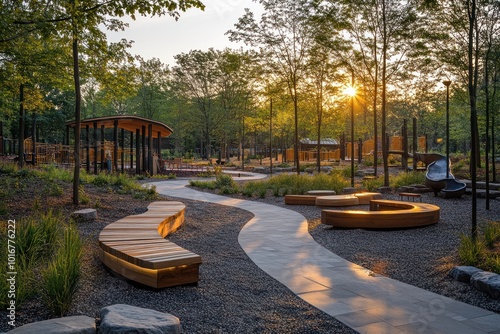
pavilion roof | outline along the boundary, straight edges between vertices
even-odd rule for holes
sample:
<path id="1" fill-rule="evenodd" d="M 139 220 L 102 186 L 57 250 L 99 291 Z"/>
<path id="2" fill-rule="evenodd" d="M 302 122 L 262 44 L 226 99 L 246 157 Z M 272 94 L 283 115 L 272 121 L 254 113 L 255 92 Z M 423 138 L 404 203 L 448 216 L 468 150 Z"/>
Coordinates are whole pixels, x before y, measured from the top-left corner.
<path id="1" fill-rule="evenodd" d="M 165 124 L 161 122 L 137 116 L 125 115 L 119 115 L 115 116 L 108 116 L 81 120 L 81 128 L 85 128 L 88 124 L 92 128 L 94 127 L 94 123 L 97 123 L 97 127 L 113 128 L 116 120 L 118 128 L 132 132 L 136 132 L 137 129 L 141 130 L 144 125 L 147 133 L 149 125 L 152 125 L 152 130 L 153 132 L 152 137 L 157 139 L 158 133 L 163 137 L 170 136 L 173 132 L 173 130 Z M 75 121 L 66 122 L 66 126 L 75 127 Z"/>

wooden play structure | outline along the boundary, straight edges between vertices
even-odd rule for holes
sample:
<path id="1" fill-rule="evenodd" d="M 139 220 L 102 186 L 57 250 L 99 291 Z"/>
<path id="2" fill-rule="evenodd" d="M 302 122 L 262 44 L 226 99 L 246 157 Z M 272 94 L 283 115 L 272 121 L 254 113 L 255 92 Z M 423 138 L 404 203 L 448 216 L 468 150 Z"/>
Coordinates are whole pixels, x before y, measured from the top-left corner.
<path id="1" fill-rule="evenodd" d="M 154 288 L 162 288 L 187 284 L 197 283 L 199 279 L 199 267 L 202 262 L 201 256 L 183 248 L 170 241 L 165 239 L 169 235 L 178 229 L 184 222 L 185 205 L 180 202 L 170 202 L 153 202 L 148 207 L 148 211 L 142 214 L 129 216 L 107 225 L 101 232 L 99 236 L 100 257 L 104 265 L 116 274 L 138 283 Z"/>
<path id="2" fill-rule="evenodd" d="M 159 169 L 163 167 L 161 156 L 162 139 L 171 135 L 173 131 L 166 125 L 157 121 L 135 116 L 119 115 L 121 116 L 111 116 L 82 120 L 80 126 L 82 130 L 80 137 L 80 165 L 89 172 L 98 173 L 101 169 L 109 172 L 128 169 L 140 173 L 147 172 L 155 175 Z M 70 136 L 74 132 L 75 122 L 66 122 L 66 137 L 63 144 L 54 144 L 38 142 L 31 137 L 24 140 L 24 148 L 23 161 L 29 164 L 36 165 L 55 164 L 61 166 L 69 166 L 74 164 L 74 139 Z M 0 129 L 0 154 L 16 154 L 15 141 L 4 139 Z M 36 133 L 35 127 L 31 133 Z"/>
<path id="3" fill-rule="evenodd" d="M 345 135 L 343 135 L 340 141 L 329 139 L 324 142 L 326 143 L 321 142 L 320 160 L 324 161 L 341 160 L 349 160 L 354 159 L 360 162 L 364 157 L 373 156 L 375 145 L 373 138 L 363 141 L 360 139 L 354 142 L 346 140 Z M 408 159 L 411 155 L 409 151 L 407 123 L 405 119 L 401 131 L 401 135 L 395 136 L 387 136 L 388 155 L 400 155 L 403 167 L 408 169 Z M 317 146 L 317 141 L 312 141 L 306 138 L 305 143 L 302 139 L 299 149 L 299 161 L 316 161 L 318 154 Z M 416 118 L 413 122 L 412 152 L 422 151 L 427 153 L 427 136 L 422 136 L 417 137 L 416 130 Z M 294 161 L 294 149 L 290 148 L 285 151 L 285 160 L 290 161 Z M 381 144 L 379 141 L 377 145 L 377 151 L 380 158 L 382 152 Z M 350 157 L 352 145 L 354 145 L 354 157 Z M 413 168 L 417 168 L 415 162 Z"/>
<path id="4" fill-rule="evenodd" d="M 156 174 L 161 165 L 161 145 L 162 139 L 171 135 L 173 130 L 163 123 L 136 116 L 120 115 L 122 116 L 111 116 L 82 120 L 80 125 L 83 130 L 81 137 L 82 142 L 81 151 L 81 163 L 89 172 L 91 168 L 95 174 L 100 167 L 109 171 L 124 170 L 126 165 L 137 173 L 146 172 Z M 106 144 L 105 129 L 113 129 L 112 141 Z M 66 122 L 67 132 L 67 143 L 69 143 L 69 130 L 75 127 L 75 122 Z M 128 139 L 128 145 L 125 144 Z"/>

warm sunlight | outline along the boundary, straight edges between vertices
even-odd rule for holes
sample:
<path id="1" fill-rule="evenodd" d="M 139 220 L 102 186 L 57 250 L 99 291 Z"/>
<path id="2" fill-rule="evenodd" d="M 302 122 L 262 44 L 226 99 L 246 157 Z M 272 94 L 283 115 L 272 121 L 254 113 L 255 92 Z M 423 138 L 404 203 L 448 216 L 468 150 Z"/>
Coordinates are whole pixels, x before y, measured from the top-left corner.
<path id="1" fill-rule="evenodd" d="M 344 94 L 350 97 L 352 97 L 356 95 L 357 91 L 355 87 L 349 86 L 350 87 L 346 87 L 344 91 Z"/>

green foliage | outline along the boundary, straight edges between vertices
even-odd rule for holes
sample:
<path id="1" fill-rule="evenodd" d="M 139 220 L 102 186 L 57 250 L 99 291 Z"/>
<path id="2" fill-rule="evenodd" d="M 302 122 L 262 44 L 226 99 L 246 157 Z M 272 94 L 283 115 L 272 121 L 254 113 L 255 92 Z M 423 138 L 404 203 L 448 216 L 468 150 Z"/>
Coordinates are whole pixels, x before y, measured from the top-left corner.
<path id="1" fill-rule="evenodd" d="M 383 186 L 384 184 L 384 177 L 382 176 L 378 176 L 378 177 L 371 179 L 363 179 L 362 181 L 362 187 L 370 191 L 374 191 Z"/>
<path id="2" fill-rule="evenodd" d="M 203 189 L 215 190 L 216 189 L 216 185 L 215 181 L 206 181 L 194 180 L 190 180 L 189 183 L 192 187 Z"/>
<path id="3" fill-rule="evenodd" d="M 500 257 L 497 249 L 500 245 L 500 222 L 490 222 L 483 228 L 482 232 L 478 235 L 476 240 L 469 236 L 461 235 L 461 242 L 458 251 L 459 257 L 461 264 L 466 265 L 474 266 L 500 274 Z"/>
<path id="4" fill-rule="evenodd" d="M 417 184 L 424 184 L 425 182 L 425 174 L 417 171 L 413 171 L 411 172 L 402 172 L 397 175 L 390 180 L 390 186 L 395 188 L 399 188 L 399 187 Z"/>
<path id="5" fill-rule="evenodd" d="M 64 192 L 62 187 L 55 182 L 51 182 L 48 186 L 47 192 L 49 196 L 54 196 L 59 197 L 57 196 L 62 196 Z"/>
<path id="6" fill-rule="evenodd" d="M 16 281 L 16 303 L 18 307 L 21 307 L 24 301 L 37 295 L 39 286 L 37 276 L 40 270 L 46 264 L 46 259 L 50 259 L 53 255 L 57 246 L 59 240 L 62 236 L 63 219 L 61 214 L 56 214 L 49 210 L 47 213 L 36 213 L 24 219 L 16 221 L 16 233 L 15 237 L 16 247 L 16 270 L 17 274 Z M 8 301 L 6 292 L 9 288 L 6 280 L 5 273 L 12 270 L 5 270 L 0 273 L 1 282 L 0 283 L 0 306 L 5 306 Z M 6 257 L 2 257 L 1 267 L 6 269 L 7 261 Z M 2 242 L 0 242 L 2 249 L 7 249 L 6 244 L 6 238 L 2 238 Z"/>
<path id="7" fill-rule="evenodd" d="M 71 304 L 73 296 L 77 289 L 80 273 L 82 250 L 82 244 L 77 230 L 69 226 L 65 231 L 63 240 L 59 247 L 58 251 L 53 259 L 42 273 L 42 298 L 47 306 L 55 315 L 62 316 L 67 312 Z"/>
<path id="8" fill-rule="evenodd" d="M 85 191 L 85 187 L 82 185 L 80 185 L 79 189 L 79 193 L 80 203 L 84 205 L 90 203 L 90 198 L 86 192 Z"/>
<path id="9" fill-rule="evenodd" d="M 470 266 L 474 266 L 478 264 L 480 260 L 480 256 L 484 249 L 484 243 L 478 240 L 474 240 L 472 237 L 465 235 L 461 235 L 460 238 L 461 242 L 458 251 L 458 255 L 460 260 L 463 265 Z"/>
<path id="10" fill-rule="evenodd" d="M 14 176 L 18 172 L 19 168 L 19 167 L 17 164 L 8 162 L 0 162 L 0 173 L 9 175 Z"/>
<path id="11" fill-rule="evenodd" d="M 256 181 L 252 181 L 245 184 L 242 190 L 242 193 L 247 196 L 251 196 L 256 195 L 260 197 L 265 197 L 269 189 L 273 195 L 283 196 L 287 194 L 303 194 L 310 190 L 335 190 L 338 194 L 349 184 L 341 176 L 334 174 L 329 175 L 323 174 L 310 175 L 282 174 L 267 179 Z"/>
<path id="12" fill-rule="evenodd" d="M 498 222 L 489 222 L 483 230 L 484 240 L 487 247 L 492 248 L 494 247 L 496 242 L 500 241 L 500 223 Z"/>
<path id="13" fill-rule="evenodd" d="M 44 179 L 50 181 L 58 180 L 66 182 L 71 182 L 73 177 L 73 174 L 71 170 L 56 167 L 55 165 L 48 165 L 50 166 L 43 167 L 40 171 L 39 175 Z"/>
<path id="14" fill-rule="evenodd" d="M 217 188 L 230 187 L 237 187 L 237 185 L 236 183 L 230 175 L 226 174 L 218 174 L 216 177 L 215 184 Z"/>
<path id="15" fill-rule="evenodd" d="M 341 174 L 344 178 L 349 179 L 351 178 L 351 166 L 346 166 L 341 170 Z M 358 167 L 355 163 L 354 168 L 355 175 L 358 169 Z"/>

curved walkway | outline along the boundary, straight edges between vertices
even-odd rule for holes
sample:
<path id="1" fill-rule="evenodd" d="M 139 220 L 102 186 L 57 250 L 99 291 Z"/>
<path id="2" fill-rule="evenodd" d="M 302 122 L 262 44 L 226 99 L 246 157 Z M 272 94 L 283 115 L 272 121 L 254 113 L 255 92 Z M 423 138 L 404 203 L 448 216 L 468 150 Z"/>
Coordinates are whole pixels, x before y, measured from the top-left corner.
<path id="1" fill-rule="evenodd" d="M 306 219 L 295 211 L 259 202 L 235 199 L 198 191 L 186 187 L 188 180 L 154 182 L 158 192 L 169 196 L 226 205 L 250 211 L 255 216 L 243 228 L 239 235 L 239 243 L 253 262 L 272 277 L 286 286 L 298 296 L 307 302 L 361 333 L 440 333 L 461 334 L 500 333 L 500 314 L 469 305 L 374 273 L 360 266 L 347 261 L 317 244 L 308 232 L 308 225 Z"/>

